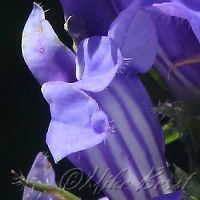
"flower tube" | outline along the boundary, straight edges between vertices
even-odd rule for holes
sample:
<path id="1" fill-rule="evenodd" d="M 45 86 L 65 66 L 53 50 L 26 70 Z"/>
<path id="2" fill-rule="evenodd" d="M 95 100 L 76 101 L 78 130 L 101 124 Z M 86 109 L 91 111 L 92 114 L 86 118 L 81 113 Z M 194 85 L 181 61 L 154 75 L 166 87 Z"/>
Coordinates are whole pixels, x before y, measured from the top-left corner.
<path id="1" fill-rule="evenodd" d="M 150 17 L 138 10 L 138 5 L 135 1 L 113 21 L 106 36 L 95 36 L 82 40 L 77 49 L 77 56 L 60 42 L 50 25 L 45 19 L 43 9 L 36 3 L 23 31 L 22 49 L 25 60 L 30 70 L 42 86 L 42 93 L 49 104 L 52 119 L 47 134 L 47 143 L 56 163 L 65 156 L 98 183 L 94 188 L 94 193 L 98 193 L 101 188 L 110 200 L 127 199 L 148 199 L 174 191 L 170 186 L 170 181 L 164 157 L 164 136 L 161 128 L 152 110 L 153 105 L 144 87 L 137 76 L 137 72 L 145 72 L 150 68 L 156 55 L 157 43 L 154 27 Z M 145 17 L 151 23 L 145 28 L 134 23 Z M 139 52 L 146 51 L 143 55 L 137 54 L 137 48 Z M 122 25 L 124 29 L 117 35 L 118 31 Z M 134 52 L 129 48 L 128 43 L 132 45 Z M 131 43 L 134 36 L 138 36 L 136 40 Z M 128 23 L 122 24 L 128 17 Z M 144 37 L 146 31 L 150 37 Z M 148 44 L 153 48 L 144 48 Z M 134 9 L 134 13 L 129 12 Z"/>
<path id="2" fill-rule="evenodd" d="M 50 162 L 48 161 L 47 157 L 40 152 L 36 157 L 33 163 L 28 175 L 26 179 L 25 180 L 24 176 L 20 176 L 13 170 L 11 171 L 16 177 L 19 181 L 19 182 L 25 186 L 23 196 L 23 200 L 33 200 L 37 199 L 42 200 L 79 200 L 81 199 L 77 197 L 67 191 L 63 189 L 59 188 L 55 182 L 55 173 Z M 167 195 L 163 195 L 158 197 L 152 198 L 152 200 L 161 200 L 159 199 L 166 200 L 164 199 L 179 200 L 182 195 L 183 191 L 181 189 L 180 191 L 172 193 Z M 110 200 L 106 197 L 102 198 L 98 200 Z"/>

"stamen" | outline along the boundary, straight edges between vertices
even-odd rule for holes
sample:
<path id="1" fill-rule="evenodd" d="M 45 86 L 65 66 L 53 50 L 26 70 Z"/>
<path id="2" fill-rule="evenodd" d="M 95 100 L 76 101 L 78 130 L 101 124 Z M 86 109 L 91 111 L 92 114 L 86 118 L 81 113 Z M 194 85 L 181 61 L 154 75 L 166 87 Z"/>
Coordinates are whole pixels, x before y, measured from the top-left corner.
<path id="1" fill-rule="evenodd" d="M 188 64 L 192 64 L 200 62 L 200 54 L 196 54 L 196 55 L 191 56 L 187 58 L 176 63 L 171 67 L 170 68 L 168 72 L 167 78 L 168 78 L 169 81 L 170 79 L 169 77 L 171 72 L 172 71 L 178 67 L 184 65 Z"/>
<path id="2" fill-rule="evenodd" d="M 85 21 L 84 19 L 77 16 L 69 16 L 69 17 L 64 25 L 64 28 L 71 37 L 72 37 L 73 41 L 73 48 L 76 53 L 78 48 L 78 47 L 80 43 L 83 39 L 87 38 L 85 23 Z"/>

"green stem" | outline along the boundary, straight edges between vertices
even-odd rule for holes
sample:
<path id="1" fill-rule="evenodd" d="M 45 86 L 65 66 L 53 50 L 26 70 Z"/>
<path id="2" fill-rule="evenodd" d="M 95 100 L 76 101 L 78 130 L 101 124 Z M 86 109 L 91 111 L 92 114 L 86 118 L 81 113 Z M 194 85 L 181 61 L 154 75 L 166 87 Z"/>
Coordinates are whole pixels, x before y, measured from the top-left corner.
<path id="1" fill-rule="evenodd" d="M 28 187 L 33 189 L 34 190 L 41 192 L 44 194 L 50 195 L 55 197 L 56 199 L 61 200 L 80 200 L 79 198 L 67 191 L 58 187 L 55 187 L 48 185 L 40 183 L 36 183 L 27 181 L 24 177 L 20 177 L 14 170 L 11 170 L 11 173 L 15 175 L 18 180 L 24 185 Z"/>

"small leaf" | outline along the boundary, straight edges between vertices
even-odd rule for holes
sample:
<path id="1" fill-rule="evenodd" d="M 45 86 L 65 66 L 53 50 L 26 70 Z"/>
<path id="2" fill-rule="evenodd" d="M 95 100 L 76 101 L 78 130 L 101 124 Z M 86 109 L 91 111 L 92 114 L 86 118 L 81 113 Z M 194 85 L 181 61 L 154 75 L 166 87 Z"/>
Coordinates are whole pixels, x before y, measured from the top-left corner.
<path id="1" fill-rule="evenodd" d="M 199 198 L 200 198 L 200 186 L 196 180 L 193 179 L 196 177 L 196 172 L 194 172 L 194 173 L 190 175 L 185 172 L 176 166 L 174 164 L 175 169 L 175 173 L 178 179 L 179 179 L 178 183 L 180 184 L 181 188 L 185 190 L 186 194 L 190 195 L 188 196 L 193 196 Z"/>
<path id="2" fill-rule="evenodd" d="M 156 69 L 152 68 L 149 70 L 149 73 L 158 84 L 165 90 L 169 90 L 165 83 L 164 82 L 155 70 Z"/>
<path id="3" fill-rule="evenodd" d="M 178 131 L 174 131 L 173 128 L 173 123 L 167 123 L 169 124 L 165 124 L 163 127 L 163 129 L 165 136 L 165 143 L 166 145 L 172 142 L 173 142 L 178 139 L 180 134 L 179 133 Z"/>

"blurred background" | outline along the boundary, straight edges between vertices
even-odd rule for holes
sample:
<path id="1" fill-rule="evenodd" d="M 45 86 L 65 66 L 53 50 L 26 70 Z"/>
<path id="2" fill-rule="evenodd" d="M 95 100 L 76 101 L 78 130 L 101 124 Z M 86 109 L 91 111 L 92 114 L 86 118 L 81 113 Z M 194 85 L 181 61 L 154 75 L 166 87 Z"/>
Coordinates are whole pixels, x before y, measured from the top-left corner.
<path id="1" fill-rule="evenodd" d="M 5 1 L 1 3 L 0 12 L 1 12 L 0 23 L 1 30 L 0 43 L 1 52 L 0 57 L 0 132 L 0 180 L 1 184 L 0 191 L 1 196 L 0 199 L 5 200 L 18 200 L 22 199 L 22 187 L 12 184 L 13 180 L 13 176 L 10 172 L 12 168 L 17 172 L 21 173 L 26 177 L 35 158 L 38 152 L 48 152 L 48 149 L 45 143 L 45 137 L 50 119 L 49 110 L 48 106 L 41 94 L 39 85 L 29 71 L 23 59 L 21 52 L 21 36 L 24 25 L 32 9 L 33 1 L 31 0 L 19 0 L 17 1 Z M 61 40 L 63 42 L 69 47 L 73 46 L 70 38 L 65 32 L 63 28 L 64 22 L 62 10 L 59 0 L 43 0 L 35 3 L 42 3 L 44 10 L 50 10 L 46 13 L 46 17 L 51 24 Z M 180 141 L 168 146 L 167 149 L 166 155 L 170 163 L 174 163 L 187 170 L 185 163 L 187 159 L 186 153 L 184 153 L 184 145 Z M 56 179 L 59 181 L 62 175 L 68 170 L 73 167 L 65 158 L 58 165 L 54 165 L 57 175 Z M 79 191 L 73 191 L 84 200 L 85 199 L 98 199 L 90 194 L 89 187 Z M 51 156 L 49 161 L 53 162 Z"/>

